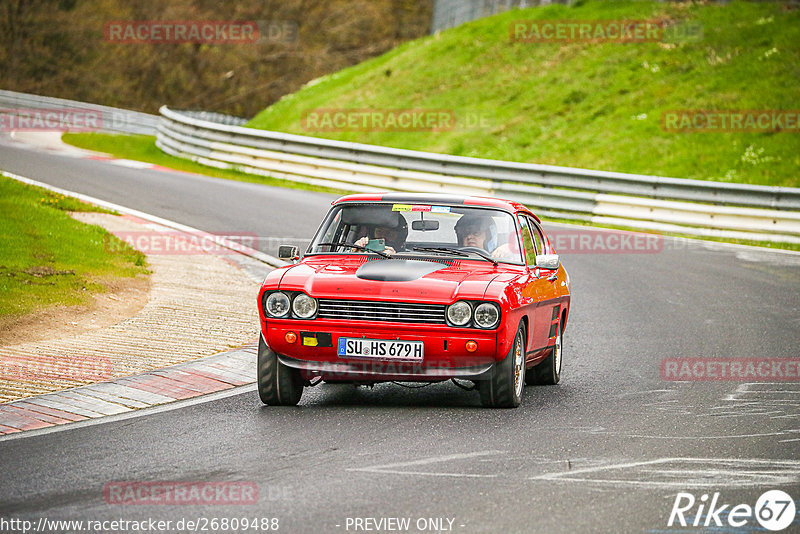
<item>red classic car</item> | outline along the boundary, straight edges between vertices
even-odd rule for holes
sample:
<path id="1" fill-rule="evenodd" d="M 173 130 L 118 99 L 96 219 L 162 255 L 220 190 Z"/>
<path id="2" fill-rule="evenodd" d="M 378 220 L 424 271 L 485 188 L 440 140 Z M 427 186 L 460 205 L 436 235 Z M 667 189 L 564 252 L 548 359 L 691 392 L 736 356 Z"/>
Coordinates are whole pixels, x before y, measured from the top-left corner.
<path id="1" fill-rule="evenodd" d="M 268 273 L 258 295 L 261 334 L 258 358 L 258 392 L 263 403 L 271 405 L 296 405 L 305 387 L 324 381 L 369 385 L 389 381 L 428 382 L 450 380 L 465 389 L 477 389 L 485 407 L 517 407 L 525 384 L 558 384 L 561 374 L 562 338 L 570 307 L 570 279 L 534 214 L 522 204 L 490 198 L 427 194 L 388 193 L 351 195 L 336 200 L 301 259 L 297 247 L 280 247 L 279 256 L 294 263 Z"/>

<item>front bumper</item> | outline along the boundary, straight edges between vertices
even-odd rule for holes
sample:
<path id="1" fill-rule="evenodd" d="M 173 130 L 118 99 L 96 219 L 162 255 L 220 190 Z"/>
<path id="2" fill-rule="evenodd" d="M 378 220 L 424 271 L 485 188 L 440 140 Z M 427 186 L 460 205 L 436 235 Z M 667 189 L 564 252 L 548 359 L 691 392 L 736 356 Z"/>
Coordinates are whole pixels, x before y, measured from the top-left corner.
<path id="1" fill-rule="evenodd" d="M 490 371 L 497 360 L 497 330 L 460 329 L 442 325 L 430 325 L 363 322 L 351 321 L 347 322 L 317 319 L 310 321 L 286 320 L 268 320 L 262 325 L 266 344 L 278 354 L 281 362 L 288 366 L 301 369 L 306 378 L 321 376 L 325 379 L 437 380 L 456 377 L 465 378 L 477 378 Z M 387 358 L 344 358 L 337 354 L 339 337 L 393 340 L 420 341 L 424 342 L 424 359 L 420 362 L 408 362 Z M 326 339 L 330 335 L 330 346 L 304 346 L 304 339 L 313 332 Z M 473 352 L 467 351 L 466 344 L 470 341 L 477 343 L 477 349 Z M 297 339 L 293 344 L 286 341 L 287 332 L 293 332 Z"/>
<path id="2" fill-rule="evenodd" d="M 489 363 L 470 367 L 448 368 L 440 368 L 428 365 L 410 365 L 402 363 L 382 360 L 368 361 L 313 362 L 294 359 L 283 355 L 278 355 L 279 361 L 284 365 L 301 370 L 306 378 L 310 378 L 318 376 L 328 381 L 337 380 L 371 380 L 375 379 L 388 380 L 416 380 L 423 381 L 451 379 L 449 378 L 480 379 L 489 376 L 493 368 L 493 363 Z"/>

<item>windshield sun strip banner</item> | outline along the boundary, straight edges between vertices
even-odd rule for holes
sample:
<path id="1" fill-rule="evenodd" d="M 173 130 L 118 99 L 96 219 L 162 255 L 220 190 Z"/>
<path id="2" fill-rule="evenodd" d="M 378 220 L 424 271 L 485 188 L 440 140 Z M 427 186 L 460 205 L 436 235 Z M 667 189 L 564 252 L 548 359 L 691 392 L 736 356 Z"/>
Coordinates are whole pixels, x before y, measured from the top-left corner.
<path id="1" fill-rule="evenodd" d="M 418 205 L 405 204 L 393 204 L 392 211 L 397 212 L 423 212 L 446 213 L 451 213 L 451 208 L 447 206 Z"/>

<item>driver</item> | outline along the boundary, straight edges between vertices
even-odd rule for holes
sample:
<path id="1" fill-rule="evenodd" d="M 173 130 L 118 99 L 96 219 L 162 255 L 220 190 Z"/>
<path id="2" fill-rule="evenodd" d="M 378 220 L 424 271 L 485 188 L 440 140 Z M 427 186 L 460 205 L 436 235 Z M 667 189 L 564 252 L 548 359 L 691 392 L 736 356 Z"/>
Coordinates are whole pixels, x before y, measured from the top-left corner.
<path id="1" fill-rule="evenodd" d="M 397 217 L 396 223 L 392 226 L 379 226 L 369 227 L 367 235 L 360 238 L 354 244 L 362 247 L 366 247 L 370 239 L 385 239 L 385 249 L 381 251 L 391 255 L 404 249 L 406 240 L 408 235 L 408 225 L 405 219 L 400 212 L 395 212 Z"/>

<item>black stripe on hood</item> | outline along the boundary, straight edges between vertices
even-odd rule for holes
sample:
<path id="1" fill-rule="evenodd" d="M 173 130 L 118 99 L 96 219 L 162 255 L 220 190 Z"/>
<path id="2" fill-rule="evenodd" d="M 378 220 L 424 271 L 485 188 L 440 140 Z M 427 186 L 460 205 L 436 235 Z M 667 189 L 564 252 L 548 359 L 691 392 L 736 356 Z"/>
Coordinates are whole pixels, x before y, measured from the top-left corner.
<path id="1" fill-rule="evenodd" d="M 401 282 L 414 281 L 426 275 L 447 267 L 448 266 L 438 263 L 426 261 L 412 260 L 393 259 L 387 260 L 370 261 L 361 266 L 356 272 L 356 277 L 367 280 Z"/>

